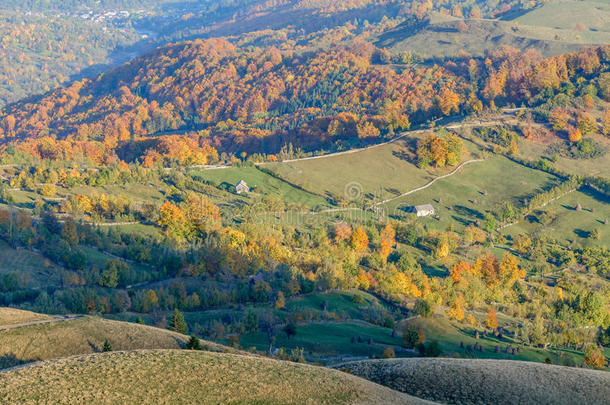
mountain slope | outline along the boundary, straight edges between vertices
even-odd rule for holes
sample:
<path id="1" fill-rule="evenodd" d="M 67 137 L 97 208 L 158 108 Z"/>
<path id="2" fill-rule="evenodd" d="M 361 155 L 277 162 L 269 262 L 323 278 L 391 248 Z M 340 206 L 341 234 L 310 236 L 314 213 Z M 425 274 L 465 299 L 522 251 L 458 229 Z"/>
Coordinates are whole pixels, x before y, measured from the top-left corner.
<path id="1" fill-rule="evenodd" d="M 13 403 L 29 403 L 52 400 L 57 403 L 72 403 L 77 400 L 84 403 L 98 402 L 102 400 L 106 403 L 208 403 L 323 404 L 376 404 L 380 403 L 417 404 L 425 402 L 356 377 L 333 370 L 305 365 L 252 357 L 214 353 L 170 350 L 120 352 L 74 357 L 61 360 L 45 362 L 0 374 L 0 398 Z"/>

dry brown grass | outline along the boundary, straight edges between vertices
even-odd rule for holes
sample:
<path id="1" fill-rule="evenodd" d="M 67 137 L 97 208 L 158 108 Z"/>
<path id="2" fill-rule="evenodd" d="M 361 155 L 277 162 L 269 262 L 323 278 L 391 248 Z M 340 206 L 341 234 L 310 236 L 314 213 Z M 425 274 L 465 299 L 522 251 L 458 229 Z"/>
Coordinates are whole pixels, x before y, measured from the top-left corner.
<path id="1" fill-rule="evenodd" d="M 53 317 L 46 315 L 12 308 L 4 307 L 0 307 L 0 326 L 4 326 L 13 325 L 31 322 L 45 320 L 50 319 Z"/>
<path id="2" fill-rule="evenodd" d="M 146 350 L 129 352 L 116 352 L 82 356 L 40 363 L 0 374 L 0 398 L 9 403 L 98 403 L 213 404 L 377 404 L 382 403 L 401 404 L 425 402 L 351 375 L 328 369 L 306 365 L 249 356 L 180 350 Z"/>
<path id="3" fill-rule="evenodd" d="M 446 403 L 474 404 L 607 404 L 610 397 L 610 372 L 563 367 L 538 363 L 503 360 L 484 360 L 429 358 L 378 360 L 349 363 L 337 367 L 357 375 L 399 391 L 431 400 Z"/>
<path id="4" fill-rule="evenodd" d="M 184 347 L 189 337 L 166 330 L 138 324 L 108 320 L 96 317 L 85 317 L 80 319 L 21 327 L 0 332 L 0 368 L 6 368 L 33 361 L 50 359 L 100 352 L 106 339 L 110 342 L 113 350 L 159 349 L 179 349 Z M 212 351 L 223 351 L 237 352 L 236 350 L 210 342 L 202 342 L 204 349 Z"/>

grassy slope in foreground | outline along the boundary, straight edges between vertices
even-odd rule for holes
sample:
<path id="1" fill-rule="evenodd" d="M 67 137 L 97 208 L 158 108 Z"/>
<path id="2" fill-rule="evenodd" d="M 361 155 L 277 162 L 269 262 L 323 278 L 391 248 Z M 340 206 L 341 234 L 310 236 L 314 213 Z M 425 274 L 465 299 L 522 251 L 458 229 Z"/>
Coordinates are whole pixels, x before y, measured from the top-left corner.
<path id="1" fill-rule="evenodd" d="M 188 336 L 162 329 L 138 324 L 109 320 L 96 317 L 86 317 L 78 319 L 21 327 L 0 332 L 0 368 L 6 368 L 29 362 L 93 353 L 101 351 L 105 340 L 109 341 L 114 350 L 157 349 L 179 349 L 185 347 Z M 238 352 L 228 347 L 209 342 L 201 342 L 205 350 Z"/>
<path id="2" fill-rule="evenodd" d="M 405 393 L 436 401 L 447 403 L 482 403 L 505 404 L 527 403 L 546 404 L 606 404 L 610 394 L 610 372 L 573 368 L 535 363 L 506 360 L 481 360 L 434 358 L 408 359 L 377 360 L 349 363 L 339 366 L 341 369 Z"/>
<path id="3" fill-rule="evenodd" d="M 147 350 L 131 352 L 117 352 L 82 356 L 46 362 L 0 374 L 0 397 L 11 403 L 36 403 L 50 401 L 57 403 L 93 403 L 102 401 L 106 403 L 199 403 L 312 404 L 424 403 L 424 402 L 365 380 L 335 370 L 262 358 L 217 353 L 173 350 Z"/>

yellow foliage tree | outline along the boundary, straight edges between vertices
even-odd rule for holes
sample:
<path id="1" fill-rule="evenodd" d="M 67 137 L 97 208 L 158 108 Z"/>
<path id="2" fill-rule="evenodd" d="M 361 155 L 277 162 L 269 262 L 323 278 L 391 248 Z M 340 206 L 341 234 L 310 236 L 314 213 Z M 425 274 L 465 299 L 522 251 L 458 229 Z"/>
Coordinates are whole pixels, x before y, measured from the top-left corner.
<path id="1" fill-rule="evenodd" d="M 568 134 L 570 142 L 575 143 L 581 140 L 582 138 L 582 133 L 580 129 L 572 127 L 571 126 L 568 130 Z"/>
<path id="2" fill-rule="evenodd" d="M 488 312 L 486 322 L 486 326 L 490 329 L 495 329 L 499 326 L 498 325 L 496 314 L 494 310 L 492 309 L 491 308 Z"/>
<path id="3" fill-rule="evenodd" d="M 463 304 L 464 300 L 462 296 L 458 296 L 455 301 L 448 313 L 448 317 L 461 321 L 464 319 L 465 315 Z"/>
<path id="4" fill-rule="evenodd" d="M 392 226 L 388 224 L 381 233 L 380 238 L 380 255 L 383 262 L 386 263 L 391 250 L 395 243 L 395 232 Z"/>
<path id="5" fill-rule="evenodd" d="M 525 271 L 519 268 L 519 260 L 513 255 L 507 252 L 502 259 L 499 269 L 500 271 L 500 275 L 503 280 L 507 280 L 512 281 L 525 277 Z"/>
<path id="6" fill-rule="evenodd" d="M 161 207 L 160 212 L 160 218 L 157 224 L 164 229 L 168 238 L 179 242 L 184 240 L 190 234 L 190 224 L 184 213 L 180 208 L 169 202 L 165 202 Z"/>
<path id="7" fill-rule="evenodd" d="M 353 231 L 351 238 L 351 245 L 353 249 L 359 252 L 364 252 L 367 248 L 369 243 L 369 239 L 365 231 L 362 227 L 358 227 Z"/>

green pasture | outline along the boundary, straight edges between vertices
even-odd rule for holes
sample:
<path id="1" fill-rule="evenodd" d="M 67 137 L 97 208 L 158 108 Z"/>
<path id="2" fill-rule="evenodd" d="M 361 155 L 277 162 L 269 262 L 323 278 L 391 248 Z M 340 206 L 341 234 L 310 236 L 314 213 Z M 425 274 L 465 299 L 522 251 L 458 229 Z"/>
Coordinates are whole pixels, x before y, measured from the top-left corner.
<path id="1" fill-rule="evenodd" d="M 322 158 L 285 163 L 270 164 L 265 166 L 281 177 L 308 190 L 340 200 L 356 203 L 363 200 L 372 201 L 395 197 L 409 190 L 423 185 L 438 176 L 450 172 L 452 168 L 422 170 L 415 165 L 415 150 L 418 137 L 411 137 L 387 144 L 356 152 Z M 471 158 L 477 151 L 476 147 L 468 142 L 466 147 L 473 150 L 473 153 L 465 153 L 464 160 Z"/>
<path id="2" fill-rule="evenodd" d="M 450 223 L 466 225 L 478 219 L 482 221 L 486 211 L 493 209 L 504 202 L 509 202 L 517 207 L 522 205 L 524 201 L 537 193 L 559 183 L 559 179 L 547 173 L 522 166 L 502 156 L 494 155 L 482 162 L 475 162 L 464 167 L 454 175 L 436 182 L 428 188 L 390 202 L 385 205 L 388 214 L 400 217 L 405 215 L 405 208 L 413 205 L 432 204 L 435 208 L 439 219 L 426 218 L 423 221 L 431 225 L 444 228 Z"/>
<path id="3" fill-rule="evenodd" d="M 489 334 L 485 337 L 480 336 L 479 339 L 475 339 L 475 329 L 470 326 L 451 321 L 443 317 L 435 317 L 426 319 L 419 318 L 412 322 L 423 330 L 427 341 L 437 341 L 443 350 L 443 356 L 450 357 L 505 359 L 542 362 L 548 357 L 553 364 L 563 365 L 572 362 L 572 364 L 581 364 L 583 360 L 582 353 L 566 349 L 556 350 L 537 348 L 530 346 L 521 346 L 521 351 L 513 355 L 506 352 L 507 346 L 515 347 L 520 346 L 510 337 L 504 336 L 499 338 Z M 474 351 L 470 353 L 460 347 L 461 342 L 466 346 L 474 346 L 475 342 L 484 347 L 482 351 Z M 495 353 L 495 347 L 499 345 L 499 352 Z M 480 334 L 484 328 L 478 328 Z"/>
<path id="4" fill-rule="evenodd" d="M 527 217 L 522 221 L 510 227 L 504 229 L 503 233 L 514 236 L 525 233 L 529 234 L 540 232 L 551 237 L 567 241 L 573 241 L 582 246 L 610 246 L 610 225 L 605 224 L 606 219 L 610 220 L 610 201 L 599 194 L 589 189 L 581 189 L 552 202 L 544 208 L 552 220 L 547 224 L 542 224 L 532 217 Z M 599 229 L 601 236 L 598 240 L 591 238 L 589 234 L 595 228 Z M 576 208 L 579 203 L 582 208 L 579 212 Z"/>
<path id="5" fill-rule="evenodd" d="M 203 180 L 232 192 L 234 192 L 234 187 L 240 180 L 244 180 L 251 189 L 251 196 L 254 197 L 258 195 L 278 197 L 287 204 L 293 203 L 309 207 L 328 207 L 329 205 L 325 199 L 320 195 L 302 190 L 280 179 L 270 175 L 254 167 L 234 167 L 234 168 L 210 170 L 196 169 L 191 169 L 188 173 Z"/>
<path id="6" fill-rule="evenodd" d="M 274 347 L 295 348 L 304 348 L 306 357 L 323 360 L 324 357 L 343 356 L 353 356 L 380 357 L 386 347 L 391 346 L 397 350 L 401 345 L 400 334 L 392 338 L 392 329 L 382 327 L 359 321 L 348 321 L 344 322 L 318 322 L 307 324 L 297 325 L 297 335 L 287 339 L 286 333 L 280 333 L 277 337 Z M 268 341 L 266 335 L 260 332 L 246 334 L 239 337 L 241 346 L 245 348 L 255 347 L 257 350 L 264 351 L 268 348 Z M 362 338 L 363 342 L 357 343 L 358 336 Z M 356 337 L 356 342 L 352 343 L 352 337 Z M 373 339 L 370 345 L 368 338 Z"/>

